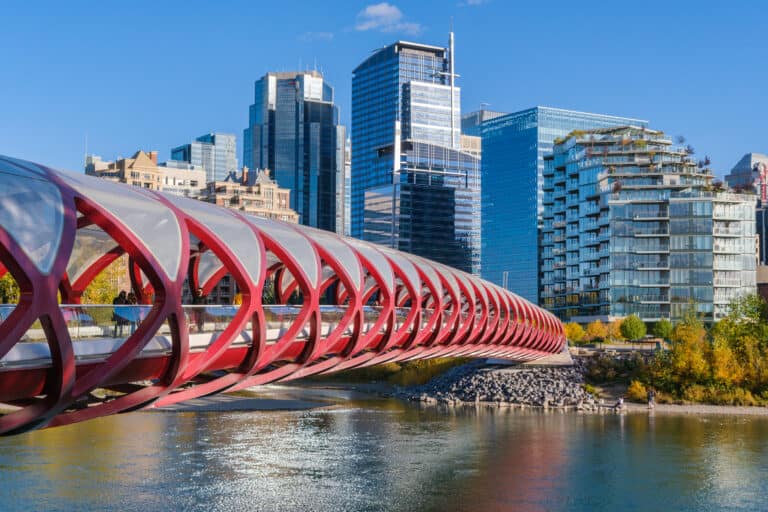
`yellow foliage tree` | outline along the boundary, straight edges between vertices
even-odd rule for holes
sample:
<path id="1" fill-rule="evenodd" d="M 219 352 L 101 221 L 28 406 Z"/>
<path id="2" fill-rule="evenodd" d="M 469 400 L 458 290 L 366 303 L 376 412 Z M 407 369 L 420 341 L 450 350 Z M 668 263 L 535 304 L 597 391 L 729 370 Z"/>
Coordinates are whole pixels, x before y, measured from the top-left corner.
<path id="1" fill-rule="evenodd" d="M 585 339 L 592 341 L 598 340 L 600 341 L 605 340 L 608 335 L 608 330 L 605 324 L 603 324 L 599 319 L 589 323 L 587 326 L 585 334 Z"/>
<path id="2" fill-rule="evenodd" d="M 574 322 L 569 323 L 565 324 L 564 328 L 567 339 L 575 343 L 577 343 L 583 340 L 585 335 L 584 329 L 579 324 Z"/>
<path id="3" fill-rule="evenodd" d="M 119 284 L 122 276 L 126 275 L 127 271 L 127 263 L 125 258 L 118 258 L 109 265 L 97 275 L 85 289 L 82 296 L 82 302 L 85 304 L 112 304 L 113 299 L 119 294 Z"/>
<path id="4" fill-rule="evenodd" d="M 607 336 L 610 341 L 614 342 L 619 341 L 623 341 L 624 339 L 621 333 L 621 320 L 615 320 L 607 324 Z"/>
<path id="5" fill-rule="evenodd" d="M 18 285 L 9 272 L 6 272 L 0 279 L 0 304 L 13 304 L 18 303 L 20 296 L 20 291 Z"/>
<path id="6" fill-rule="evenodd" d="M 708 379 L 710 372 L 709 364 L 711 347 L 706 338 L 706 331 L 700 323 L 680 322 L 673 330 L 671 338 L 673 343 L 670 357 L 673 374 L 678 382 L 704 382 Z"/>
<path id="7" fill-rule="evenodd" d="M 726 339 L 718 336 L 714 341 L 711 352 L 711 364 L 712 376 L 715 381 L 727 385 L 741 385 L 745 377 L 745 372 L 735 353 Z"/>

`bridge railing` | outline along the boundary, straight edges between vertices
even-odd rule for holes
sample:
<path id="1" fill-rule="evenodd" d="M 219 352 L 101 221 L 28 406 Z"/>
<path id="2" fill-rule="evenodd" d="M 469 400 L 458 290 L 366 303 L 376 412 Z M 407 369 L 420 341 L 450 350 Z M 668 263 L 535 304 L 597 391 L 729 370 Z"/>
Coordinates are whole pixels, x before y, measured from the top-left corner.
<path id="1" fill-rule="evenodd" d="M 144 305 L 61 304 L 61 308 L 70 338 L 75 343 L 75 352 L 79 359 L 97 359 L 105 357 L 119 348 L 149 314 L 153 306 Z M 240 305 L 183 305 L 183 309 L 189 332 L 191 350 L 203 350 L 227 328 L 239 311 Z M 0 368 L 24 366 L 31 364 L 37 366 L 50 364 L 50 352 L 42 325 L 37 321 L 30 327 L 20 341 L 0 362 Z M 275 344 L 297 320 L 302 308 L 295 305 L 264 305 L 263 309 L 266 322 L 266 344 Z M 321 321 L 319 335 L 323 338 L 329 336 L 339 325 L 347 310 L 346 306 L 320 305 Z M 165 322 L 154 334 L 153 340 L 141 352 L 147 354 L 170 349 L 170 326 Z M 365 306 L 363 310 L 363 323 L 360 334 L 368 334 L 379 318 L 383 308 L 376 306 Z M 242 334 L 232 344 L 236 347 L 250 343 L 254 323 L 250 320 L 245 323 Z M 410 308 L 395 308 L 394 329 L 402 328 L 410 312 Z M 302 342 L 309 338 L 309 326 L 305 325 L 294 337 L 296 342 Z M 0 321 L 8 317 L 13 309 L 13 305 L 0 305 Z M 426 308 L 422 313 L 420 328 L 426 327 L 433 312 Z M 341 336 L 353 335 L 353 326 L 351 322 Z M 381 333 L 387 329 L 385 323 L 381 328 Z"/>

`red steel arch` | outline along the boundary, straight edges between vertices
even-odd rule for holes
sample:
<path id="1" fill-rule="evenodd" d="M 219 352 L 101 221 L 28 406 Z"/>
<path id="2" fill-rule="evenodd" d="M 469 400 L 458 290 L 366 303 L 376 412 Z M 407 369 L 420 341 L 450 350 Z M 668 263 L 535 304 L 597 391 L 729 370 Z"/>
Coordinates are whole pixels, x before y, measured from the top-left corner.
<path id="1" fill-rule="evenodd" d="M 12 434 L 35 428 L 66 424 L 145 407 L 157 407 L 196 397 L 271 382 L 392 361 L 451 356 L 505 358 L 524 362 L 562 351 L 566 342 L 562 325 L 552 314 L 497 286 L 463 272 L 423 258 L 322 231 L 259 218 L 196 201 L 166 195 L 77 174 L 61 172 L 30 162 L 0 156 L 0 276 L 9 272 L 21 290 L 20 300 L 0 322 L 0 401 L 15 409 L 0 418 L 0 434 Z M 85 341 L 73 341 L 61 303 L 80 306 L 84 290 L 106 268 L 122 255 L 128 255 L 131 286 L 149 312 L 126 338 L 104 334 L 85 357 Z M 182 299 L 186 284 L 209 291 L 227 274 L 242 293 L 242 303 L 233 309 L 231 319 L 212 335 L 193 333 Z M 273 329 L 276 306 L 262 304 L 266 283 L 280 304 L 297 297 L 299 304 L 291 307 L 290 326 Z M 43 330 L 45 342 L 29 343 L 24 337 L 34 325 Z M 97 399 L 90 393 L 98 387 L 116 391 L 109 398 Z M 98 342 L 113 347 L 93 356 Z M 25 354 L 42 353 L 38 359 Z"/>

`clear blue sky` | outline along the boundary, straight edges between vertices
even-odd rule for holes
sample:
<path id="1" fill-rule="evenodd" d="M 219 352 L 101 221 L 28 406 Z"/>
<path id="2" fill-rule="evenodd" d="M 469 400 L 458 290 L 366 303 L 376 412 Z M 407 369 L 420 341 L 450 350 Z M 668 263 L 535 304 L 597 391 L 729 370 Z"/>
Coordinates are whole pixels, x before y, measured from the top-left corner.
<path id="1" fill-rule="evenodd" d="M 317 66 L 335 88 L 344 123 L 349 120 L 351 71 L 370 51 L 399 39 L 445 45 L 451 16 L 454 20 L 463 111 L 475 110 L 484 101 L 494 110 L 511 111 L 542 105 L 650 119 L 652 127 L 685 136 L 701 156 L 709 154 L 719 175 L 728 170 L 746 151 L 768 152 L 768 42 L 764 2 L 614 2 L 560 1 L 463 0 L 379 3 L 375 1 L 148 1 L 116 2 L 74 1 L 68 2 L 7 2 L 0 13 L 0 152 L 69 169 L 81 169 L 86 135 L 90 152 L 109 158 L 129 155 L 139 148 L 160 150 L 160 159 L 167 159 L 170 148 L 211 130 L 236 133 L 240 145 L 253 93 L 253 82 L 266 72 Z"/>

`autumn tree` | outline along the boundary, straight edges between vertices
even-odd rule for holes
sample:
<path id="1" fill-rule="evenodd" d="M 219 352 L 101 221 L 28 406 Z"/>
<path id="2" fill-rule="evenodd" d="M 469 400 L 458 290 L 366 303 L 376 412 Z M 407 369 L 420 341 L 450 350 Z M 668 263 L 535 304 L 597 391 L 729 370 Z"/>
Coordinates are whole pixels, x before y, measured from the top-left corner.
<path id="1" fill-rule="evenodd" d="M 712 378 L 715 382 L 728 386 L 741 385 L 745 379 L 746 373 L 740 362 L 729 341 L 721 336 L 716 335 L 711 348 L 710 362 Z"/>
<path id="2" fill-rule="evenodd" d="M 9 272 L 6 272 L 0 279 L 0 304 L 14 304 L 18 302 L 20 297 L 20 290 L 18 285 Z"/>
<path id="3" fill-rule="evenodd" d="M 711 346 L 708 340 L 706 331 L 702 323 L 692 314 L 686 314 L 685 318 L 675 326 L 671 334 L 672 348 L 670 352 L 670 364 L 675 381 L 683 383 L 698 383 L 706 381 L 709 376 L 709 363 Z"/>
<path id="4" fill-rule="evenodd" d="M 82 297 L 82 303 L 87 304 L 112 304 L 113 299 L 119 294 L 119 284 L 122 276 L 126 275 L 127 271 L 127 264 L 125 258 L 118 258 L 111 263 L 104 269 L 91 281 L 83 292 Z"/>
<path id="5" fill-rule="evenodd" d="M 575 343 L 579 343 L 584 339 L 585 333 L 583 329 L 580 324 L 573 322 L 565 324 L 564 328 L 567 339 Z"/>
<path id="6" fill-rule="evenodd" d="M 603 341 L 608 335 L 608 330 L 605 324 L 603 324 L 600 320 L 596 320 L 589 323 L 587 326 L 585 334 L 585 339 L 591 341 Z"/>
<path id="7" fill-rule="evenodd" d="M 621 341 L 625 340 L 621 332 L 621 320 L 616 319 L 607 324 L 607 333 L 608 339 L 612 342 Z"/>

